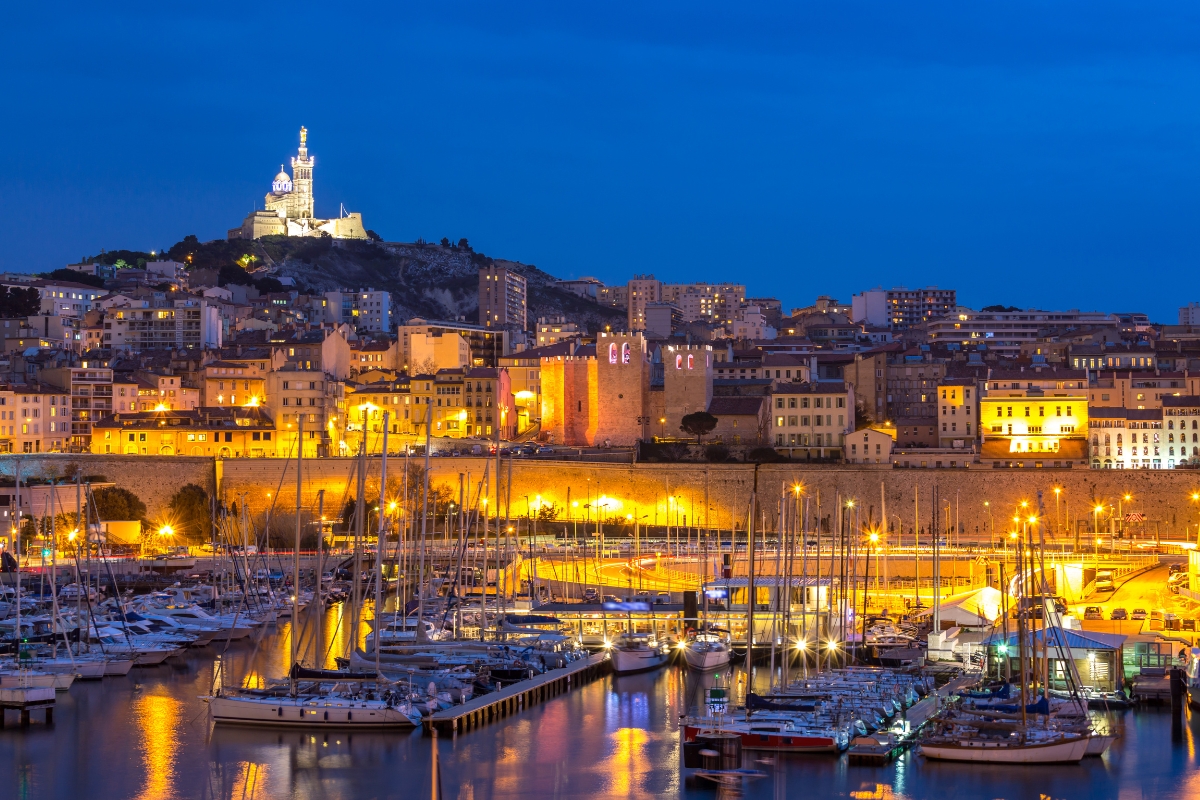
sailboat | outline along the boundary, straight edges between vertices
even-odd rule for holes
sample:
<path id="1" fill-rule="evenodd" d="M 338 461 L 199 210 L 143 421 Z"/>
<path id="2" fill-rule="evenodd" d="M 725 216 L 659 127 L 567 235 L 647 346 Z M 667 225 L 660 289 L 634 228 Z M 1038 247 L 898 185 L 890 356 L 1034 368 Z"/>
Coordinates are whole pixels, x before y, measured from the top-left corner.
<path id="1" fill-rule="evenodd" d="M 356 672 L 302 668 L 299 661 L 298 557 L 301 537 L 302 455 L 303 430 L 301 423 L 298 427 L 294 581 L 292 603 L 291 669 L 285 679 L 269 683 L 266 689 L 217 689 L 212 696 L 206 697 L 214 721 L 218 723 L 252 725 L 357 728 L 409 727 L 421 724 L 421 714 L 402 689 L 382 678 L 378 672 Z M 386 440 L 381 485 L 386 487 Z M 385 413 L 382 429 L 387 430 L 387 417 Z M 376 562 L 383 556 L 380 548 Z"/>
<path id="2" fill-rule="evenodd" d="M 707 630 L 696 633 L 685 641 L 683 648 L 683 657 L 689 668 L 702 671 L 708 671 L 720 669 L 729 665 L 731 657 L 731 650 L 727 637 L 716 631 Z"/>
<path id="3" fill-rule="evenodd" d="M 920 753 L 928 759 L 953 761 L 1028 764 L 1077 763 L 1083 758 L 1094 743 L 1090 730 L 1051 722 L 1051 709 L 1047 695 L 1032 703 L 1028 702 L 1034 695 L 1030 682 L 1042 671 L 1035 645 L 1037 638 L 1031 627 L 1033 620 L 1028 614 L 1018 614 L 1018 634 L 1020 690 L 1018 704 L 1019 715 L 998 714 L 994 711 L 964 708 L 944 711 L 931 720 L 930 732 L 921 742 Z M 1036 572 L 1033 556 L 1035 552 L 1031 524 L 1027 528 L 1028 541 L 1022 541 L 1017 553 L 1020 595 L 1027 596 Z M 1042 630 L 1045 648 L 1044 690 L 1049 688 L 1048 634 L 1051 629 L 1047 627 Z M 1034 714 L 1043 715 L 1040 728 L 1030 718 Z M 1039 518 L 1044 518 L 1039 490 L 1038 497 Z M 935 509 L 938 496 L 935 489 Z M 1045 590 L 1043 569 L 1043 595 Z"/>

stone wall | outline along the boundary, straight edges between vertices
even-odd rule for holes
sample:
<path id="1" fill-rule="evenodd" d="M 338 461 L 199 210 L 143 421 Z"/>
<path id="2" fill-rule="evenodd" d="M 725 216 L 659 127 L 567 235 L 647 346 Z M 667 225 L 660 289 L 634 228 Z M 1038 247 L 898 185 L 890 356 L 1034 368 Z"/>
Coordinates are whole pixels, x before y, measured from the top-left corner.
<path id="1" fill-rule="evenodd" d="M 607 464 L 516 459 L 512 465 L 511 514 L 515 517 L 525 514 L 525 496 L 556 502 L 582 519 L 604 513 L 611 520 L 637 515 L 647 524 L 684 523 L 706 525 L 705 494 L 708 498 L 707 523 L 719 528 L 745 528 L 747 505 L 757 477 L 760 510 L 771 530 L 775 525 L 781 492 L 801 483 L 814 508 L 819 495 L 822 516 L 829 517 L 839 498 L 855 498 L 863 524 L 880 518 L 881 486 L 891 524 L 903 524 L 903 537 L 911 536 L 916 492 L 922 529 L 931 517 L 931 490 L 937 484 L 943 501 L 950 502 L 968 536 L 1005 532 L 1016 505 L 1023 499 L 1035 505 L 1037 491 L 1042 489 L 1045 514 L 1056 518 L 1055 486 L 1062 488 L 1057 518 L 1081 521 L 1090 531 L 1094 503 L 1116 505 L 1128 493 L 1133 499 L 1122 510 L 1144 513 L 1146 521 L 1137 533 L 1182 539 L 1186 523 L 1195 537 L 1200 505 L 1190 497 L 1200 490 L 1200 473 L 1182 470 L 897 470 L 828 466 L 716 464 Z M 226 500 L 243 500 L 256 512 L 276 503 L 277 510 L 290 509 L 296 500 L 294 462 L 281 459 L 234 459 L 215 462 L 209 458 L 44 454 L 0 459 L 0 476 L 11 479 L 19 463 L 23 475 L 60 476 L 70 463 L 78 463 L 86 474 L 100 474 L 139 495 L 154 516 L 180 486 L 193 482 L 211 489 L 217 481 Z M 315 506 L 317 491 L 326 490 L 325 507 L 338 514 L 342 500 L 354 493 L 355 459 L 305 460 L 304 505 Z M 457 489 L 459 473 L 468 474 L 474 486 L 495 461 L 482 458 L 434 458 L 431 480 Z M 379 457 L 368 459 L 368 492 L 378 492 Z M 398 477 L 402 460 L 392 457 L 388 463 Z M 502 465 L 502 484 L 507 485 L 508 461 Z M 1107 529 L 1107 512 L 1101 516 L 1101 529 Z"/>
<path id="2" fill-rule="evenodd" d="M 863 524 L 881 517 L 881 486 L 891 526 L 902 525 L 904 537 L 912 534 L 915 494 L 918 500 L 920 527 L 927 528 L 932 512 L 932 488 L 936 485 L 968 536 L 1005 533 L 1016 505 L 1024 499 L 1035 506 L 1037 490 L 1042 489 L 1045 514 L 1068 530 L 1068 521 L 1079 521 L 1090 531 L 1095 503 L 1116 505 L 1128 493 L 1133 499 L 1122 510 L 1143 513 L 1146 520 L 1137 533 L 1182 538 L 1185 522 L 1195 537 L 1200 504 L 1191 499 L 1192 491 L 1200 491 L 1200 475 L 1189 471 L 993 470 L 933 471 L 779 465 L 707 464 L 608 464 L 514 460 L 512 467 L 511 514 L 515 517 L 525 514 L 525 496 L 556 502 L 582 520 L 603 513 L 611 520 L 637 514 L 645 524 L 706 524 L 705 499 L 708 495 L 707 524 L 724 529 L 745 528 L 748 503 L 757 475 L 760 511 L 769 530 L 775 527 L 781 493 L 801 483 L 815 515 L 818 497 L 822 517 L 830 517 L 839 498 L 855 498 Z M 266 501 L 266 492 L 280 492 L 281 460 L 229 460 L 221 465 L 225 495 L 246 493 L 251 506 Z M 306 493 L 322 488 L 341 499 L 354 468 L 354 459 L 326 459 L 307 463 Z M 473 486 L 482 477 L 487 460 L 480 458 L 433 458 L 431 480 L 457 489 L 458 473 L 469 474 Z M 371 459 L 368 468 L 369 481 L 378 489 L 379 460 Z M 507 486 L 508 461 L 502 465 L 502 485 Z M 283 485 L 283 497 L 294 497 L 294 488 Z M 1062 488 L 1056 513 L 1054 487 Z M 1101 515 L 1101 529 L 1107 529 L 1107 512 Z"/>
<path id="3" fill-rule="evenodd" d="M 164 511 L 172 495 L 183 485 L 194 483 L 211 492 L 215 484 L 214 459 L 205 457 L 96 455 L 86 454 L 36 454 L 0 457 L 0 476 L 9 480 L 13 479 L 19 470 L 23 480 L 31 477 L 44 478 L 67 477 L 73 474 L 76 464 L 82 469 L 84 475 L 101 475 L 118 486 L 132 491 L 146 504 L 148 515 L 152 520 Z M 269 463 L 278 464 L 283 462 L 271 459 Z"/>

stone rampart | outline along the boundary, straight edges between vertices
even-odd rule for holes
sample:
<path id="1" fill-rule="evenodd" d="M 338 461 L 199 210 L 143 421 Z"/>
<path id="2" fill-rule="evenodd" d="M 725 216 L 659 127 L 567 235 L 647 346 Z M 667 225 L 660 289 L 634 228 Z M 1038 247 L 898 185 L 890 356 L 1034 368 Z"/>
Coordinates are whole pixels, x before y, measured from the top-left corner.
<path id="1" fill-rule="evenodd" d="M 830 516 L 839 498 L 853 498 L 859 506 L 862 523 L 880 518 L 881 488 L 893 527 L 898 516 L 906 537 L 911 534 L 916 493 L 921 527 L 927 527 L 931 514 L 931 489 L 936 485 L 968 535 L 1006 532 L 1017 504 L 1024 499 L 1033 505 L 1041 488 L 1046 517 L 1061 520 L 1064 531 L 1074 521 L 1091 530 L 1094 505 L 1105 504 L 1099 526 L 1107 531 L 1110 507 L 1144 515 L 1146 521 L 1136 531 L 1143 536 L 1182 539 L 1187 525 L 1193 542 L 1200 517 L 1200 502 L 1191 498 L 1200 488 L 1200 473 L 1182 470 L 892 470 L 833 466 L 714 464 L 610 464 L 516 459 L 512 465 L 511 517 L 525 516 L 526 500 L 557 503 L 563 511 L 559 519 L 605 516 L 610 522 L 638 515 L 645 524 L 682 524 L 745 529 L 748 503 L 757 478 L 760 513 L 774 529 L 781 493 L 801 484 L 815 514 L 818 495 L 822 516 Z M 290 509 L 296 500 L 294 462 L 282 459 L 213 459 L 173 456 L 43 454 L 0 457 L 0 475 L 11 480 L 19 463 L 23 475 L 59 476 L 74 462 L 87 474 L 102 475 L 139 495 L 152 515 L 160 512 L 176 489 L 188 482 L 219 489 L 227 501 L 245 501 L 253 511 L 262 511 L 275 502 L 277 510 Z M 304 505 L 313 506 L 318 490 L 325 489 L 325 507 L 338 514 L 343 499 L 354 494 L 356 458 L 305 460 Z M 472 487 L 495 463 L 492 458 L 433 458 L 431 481 L 457 490 L 458 473 L 469 474 Z M 368 491 L 377 493 L 380 459 L 368 459 Z M 508 461 L 501 463 L 503 492 L 507 494 Z M 392 457 L 388 463 L 398 477 L 403 459 Z M 1061 489 L 1057 511 L 1055 486 Z"/>

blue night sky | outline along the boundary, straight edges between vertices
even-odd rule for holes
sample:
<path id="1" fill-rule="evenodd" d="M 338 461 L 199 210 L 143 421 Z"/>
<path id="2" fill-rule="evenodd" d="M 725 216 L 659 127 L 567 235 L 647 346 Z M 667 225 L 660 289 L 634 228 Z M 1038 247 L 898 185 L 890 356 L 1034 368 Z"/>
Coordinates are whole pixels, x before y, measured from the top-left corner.
<path id="1" fill-rule="evenodd" d="M 611 283 L 645 271 L 670 281 L 739 280 L 755 295 L 775 294 L 790 308 L 827 293 L 842 299 L 876 284 L 957 287 L 961 303 L 1140 311 L 1173 323 L 1177 306 L 1200 298 L 1194 277 L 1200 209 L 1200 11 L 1189 3 L 979 3 L 679 4 L 463 3 L 150 3 L 26 4 L 6 10 L 0 37 L 6 115 L 0 131 L 0 270 L 52 269 L 104 248 L 159 249 L 189 234 L 218 239 L 262 199 L 279 165 L 294 153 L 301 124 L 310 130 L 318 215 L 335 215 L 340 201 L 390 241 L 468 237 L 478 251 L 536 264 L 561 277 L 592 275 Z"/>

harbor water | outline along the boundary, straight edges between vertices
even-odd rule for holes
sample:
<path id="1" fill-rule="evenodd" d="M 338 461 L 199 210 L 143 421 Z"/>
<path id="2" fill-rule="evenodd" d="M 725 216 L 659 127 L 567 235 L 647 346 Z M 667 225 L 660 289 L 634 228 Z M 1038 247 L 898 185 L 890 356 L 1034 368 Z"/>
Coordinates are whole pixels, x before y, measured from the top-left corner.
<path id="1" fill-rule="evenodd" d="M 18 727 L 12 712 L 0 739 L 0 796 L 30 800 L 126 800 L 291 798 L 310 800 L 431 797 L 434 740 L 418 731 L 354 733 L 212 726 L 202 697 L 211 691 L 218 654 L 227 681 L 251 685 L 262 676 L 281 676 L 288 664 L 290 626 L 285 622 L 259 640 L 194 649 L 176 663 L 133 670 L 127 677 L 77 683 L 59 699 L 53 726 Z M 711 797 L 717 791 L 686 786 L 680 777 L 679 715 L 698 705 L 710 680 L 673 666 L 652 673 L 604 678 L 489 725 L 436 740 L 441 797 L 471 800 L 498 798 Z M 777 756 L 747 752 L 745 766 L 767 773 L 738 792 L 723 789 L 721 796 L 853 798 L 1035 798 L 1107 800 L 1200 798 L 1200 714 L 1188 717 L 1174 736 L 1166 708 L 1121 712 L 1114 720 L 1123 733 L 1105 756 L 1076 765 L 1021 767 L 926 762 L 911 752 L 886 767 L 850 766 L 844 756 Z M 763 689 L 768 678 L 765 668 L 754 675 L 755 688 Z M 331 610 L 328 630 L 341 630 Z"/>

